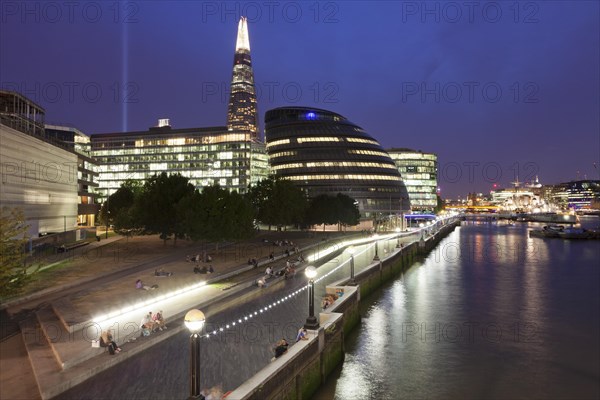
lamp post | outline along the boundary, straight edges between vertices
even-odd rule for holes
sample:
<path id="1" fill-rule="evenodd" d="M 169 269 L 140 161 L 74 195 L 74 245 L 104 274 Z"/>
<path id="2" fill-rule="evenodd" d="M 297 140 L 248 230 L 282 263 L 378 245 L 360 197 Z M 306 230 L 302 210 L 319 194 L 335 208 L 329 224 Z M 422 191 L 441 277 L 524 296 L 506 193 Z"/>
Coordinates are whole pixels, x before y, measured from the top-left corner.
<path id="1" fill-rule="evenodd" d="M 106 218 L 106 222 L 105 239 L 108 239 L 109 221 L 109 212 L 110 214 L 109 207 L 109 202 L 110 192 L 108 188 L 107 190 L 106 209 L 106 214 L 105 212 Z"/>
<path id="2" fill-rule="evenodd" d="M 400 244 L 400 228 L 396 228 L 397 237 L 397 241 L 396 248 L 400 248 L 401 247 Z"/>
<path id="3" fill-rule="evenodd" d="M 305 270 L 305 274 L 309 280 L 308 283 L 308 297 L 309 311 L 309 315 L 304 326 L 305 329 L 310 330 L 317 330 L 319 327 L 319 323 L 317 319 L 314 314 L 314 278 L 317 273 L 315 266 L 308 266 Z"/>
<path id="4" fill-rule="evenodd" d="M 373 260 L 376 261 L 380 260 L 378 253 L 378 235 L 376 234 L 374 235 L 375 241 L 375 255 Z"/>
<path id="5" fill-rule="evenodd" d="M 354 253 L 355 251 L 354 246 L 353 248 L 352 246 L 348 248 L 348 252 L 350 253 L 350 278 L 349 285 L 352 286 L 356 286 L 355 275 Z"/>
<path id="6" fill-rule="evenodd" d="M 191 352 L 190 357 L 190 400 L 204 400 L 205 398 L 200 392 L 200 340 L 201 336 L 200 336 L 205 320 L 205 316 L 200 310 L 192 309 L 185 314 L 184 321 L 185 325 L 191 331 L 190 342 L 190 348 Z"/>

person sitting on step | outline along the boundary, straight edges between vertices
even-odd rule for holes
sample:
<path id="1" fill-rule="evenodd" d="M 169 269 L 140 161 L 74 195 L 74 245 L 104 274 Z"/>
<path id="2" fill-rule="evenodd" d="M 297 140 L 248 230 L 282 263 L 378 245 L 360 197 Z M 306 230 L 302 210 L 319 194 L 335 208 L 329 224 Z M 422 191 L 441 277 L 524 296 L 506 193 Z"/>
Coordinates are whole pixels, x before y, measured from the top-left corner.
<path id="1" fill-rule="evenodd" d="M 152 319 L 155 325 L 155 330 L 157 329 L 161 331 L 164 329 L 167 329 L 165 321 L 163 316 L 163 312 L 161 309 L 160 311 L 153 315 Z"/>
<path id="2" fill-rule="evenodd" d="M 103 347 L 107 347 L 109 352 L 109 354 L 113 355 L 117 353 L 121 352 L 121 348 L 117 345 L 113 338 L 111 331 L 103 331 L 100 338 L 100 346 Z"/>

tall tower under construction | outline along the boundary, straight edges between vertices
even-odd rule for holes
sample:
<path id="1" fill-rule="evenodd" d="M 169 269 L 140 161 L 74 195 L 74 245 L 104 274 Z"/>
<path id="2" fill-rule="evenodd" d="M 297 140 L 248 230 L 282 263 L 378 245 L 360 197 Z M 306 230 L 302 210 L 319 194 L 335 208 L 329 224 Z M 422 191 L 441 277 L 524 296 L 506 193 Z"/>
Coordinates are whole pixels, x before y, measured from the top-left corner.
<path id="1" fill-rule="evenodd" d="M 257 141 L 259 133 L 257 103 L 253 72 L 251 62 L 249 37 L 246 17 L 241 17 L 238 25 L 238 29 L 235 54 L 234 57 L 232 82 L 228 108 L 228 113 L 227 126 L 229 130 L 241 130 L 250 131 L 252 140 Z"/>

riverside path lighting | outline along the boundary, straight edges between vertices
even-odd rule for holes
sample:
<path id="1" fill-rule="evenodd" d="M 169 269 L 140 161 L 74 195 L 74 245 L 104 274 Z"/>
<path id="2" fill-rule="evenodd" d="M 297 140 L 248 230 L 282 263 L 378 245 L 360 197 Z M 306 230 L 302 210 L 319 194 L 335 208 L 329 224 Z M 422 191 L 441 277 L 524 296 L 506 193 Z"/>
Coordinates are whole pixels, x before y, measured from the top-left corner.
<path id="1" fill-rule="evenodd" d="M 353 248 L 352 246 L 348 248 L 348 252 L 350 253 L 350 278 L 349 285 L 352 286 L 356 286 L 355 275 L 354 253 L 355 251 L 354 246 Z"/>
<path id="2" fill-rule="evenodd" d="M 192 309 L 185 314 L 184 321 L 185 325 L 191 331 L 190 342 L 190 348 L 191 352 L 190 357 L 190 400 L 204 400 L 205 398 L 200 392 L 200 335 L 205 321 L 205 317 L 202 311 L 196 309 Z"/>
<path id="3" fill-rule="evenodd" d="M 308 266 L 305 270 L 305 274 L 309 280 L 308 283 L 308 297 L 309 311 L 309 315 L 304 326 L 305 329 L 310 330 L 317 330 L 319 327 L 319 323 L 317 319 L 314 314 L 314 278 L 317 274 L 317 269 L 313 266 Z"/>
<path id="4" fill-rule="evenodd" d="M 376 261 L 380 260 L 378 253 L 378 237 L 380 237 L 376 234 L 374 235 L 375 241 L 375 255 L 373 260 Z"/>

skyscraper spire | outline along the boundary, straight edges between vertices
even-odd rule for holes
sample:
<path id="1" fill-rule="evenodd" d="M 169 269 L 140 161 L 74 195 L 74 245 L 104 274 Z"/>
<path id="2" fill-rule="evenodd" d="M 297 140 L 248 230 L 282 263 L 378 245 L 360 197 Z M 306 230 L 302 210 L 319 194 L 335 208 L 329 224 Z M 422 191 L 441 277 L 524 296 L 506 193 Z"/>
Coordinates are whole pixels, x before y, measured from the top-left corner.
<path id="1" fill-rule="evenodd" d="M 248 34 L 247 19 L 246 17 L 241 17 L 238 26 L 238 31 L 236 45 L 236 52 L 243 50 L 250 51 L 249 36 Z"/>
<path id="2" fill-rule="evenodd" d="M 235 54 L 234 56 L 233 71 L 230 96 L 228 107 L 228 116 L 227 125 L 229 130 L 243 130 L 251 132 L 251 137 L 254 141 L 258 139 L 258 120 L 257 103 L 255 91 L 253 72 L 251 63 L 249 37 L 246 17 L 241 17 L 238 25 L 238 29 Z"/>

